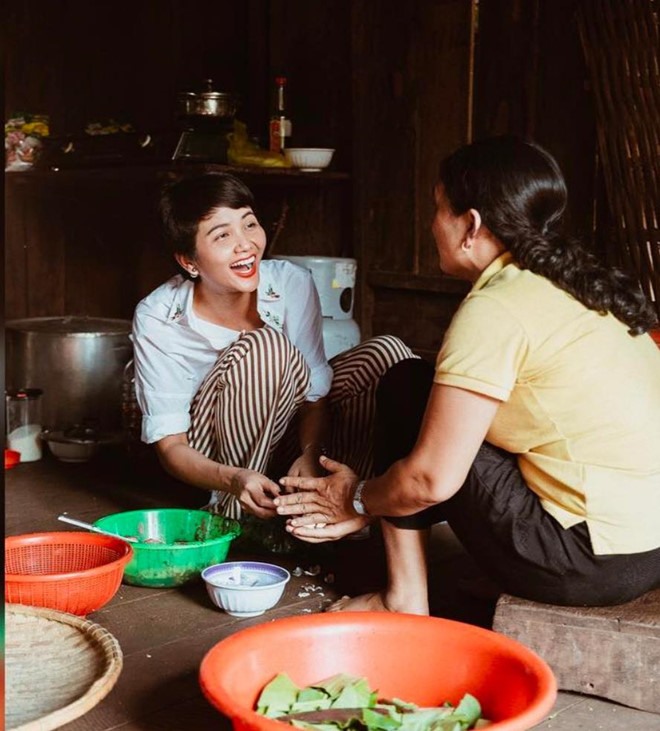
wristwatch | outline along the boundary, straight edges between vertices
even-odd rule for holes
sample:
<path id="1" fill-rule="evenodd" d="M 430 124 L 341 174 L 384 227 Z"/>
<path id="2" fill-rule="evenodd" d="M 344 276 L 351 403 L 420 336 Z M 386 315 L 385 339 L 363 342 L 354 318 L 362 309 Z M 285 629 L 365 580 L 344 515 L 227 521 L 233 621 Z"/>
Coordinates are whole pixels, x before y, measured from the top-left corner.
<path id="1" fill-rule="evenodd" d="M 361 480 L 358 484 L 355 490 L 352 501 L 353 509 L 360 515 L 369 515 L 368 511 L 362 499 L 362 493 L 366 483 L 366 480 Z"/>

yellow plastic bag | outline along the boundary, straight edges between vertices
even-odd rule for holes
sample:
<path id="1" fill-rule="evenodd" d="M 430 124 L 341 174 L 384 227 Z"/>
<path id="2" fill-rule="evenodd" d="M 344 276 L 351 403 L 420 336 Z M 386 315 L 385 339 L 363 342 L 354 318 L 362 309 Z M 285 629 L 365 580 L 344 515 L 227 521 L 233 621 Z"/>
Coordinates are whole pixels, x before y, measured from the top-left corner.
<path id="1" fill-rule="evenodd" d="M 233 132 L 227 135 L 229 142 L 227 154 L 228 162 L 233 165 L 242 166 L 277 167 L 291 167 L 282 154 L 267 151 L 262 149 L 248 139 L 246 124 L 234 119 Z"/>

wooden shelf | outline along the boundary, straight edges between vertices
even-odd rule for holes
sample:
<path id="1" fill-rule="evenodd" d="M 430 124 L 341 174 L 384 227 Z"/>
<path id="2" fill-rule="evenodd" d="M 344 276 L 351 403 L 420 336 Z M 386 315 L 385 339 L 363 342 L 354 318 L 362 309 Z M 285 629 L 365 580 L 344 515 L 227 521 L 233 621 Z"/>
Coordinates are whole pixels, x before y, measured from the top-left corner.
<path id="1" fill-rule="evenodd" d="M 235 166 L 210 162 L 174 161 L 165 162 L 118 163 L 110 165 L 89 165 L 78 167 L 59 167 L 42 168 L 38 167 L 22 171 L 13 171 L 6 173 L 5 180 L 23 183 L 35 180 L 90 177 L 99 178 L 122 179 L 129 177 L 145 178 L 173 175 L 196 171 L 211 171 L 226 172 L 250 179 L 256 182 L 291 185 L 302 185 L 343 182 L 351 178 L 347 172 L 333 171 L 305 172 L 291 168 L 275 168 L 251 166 Z"/>

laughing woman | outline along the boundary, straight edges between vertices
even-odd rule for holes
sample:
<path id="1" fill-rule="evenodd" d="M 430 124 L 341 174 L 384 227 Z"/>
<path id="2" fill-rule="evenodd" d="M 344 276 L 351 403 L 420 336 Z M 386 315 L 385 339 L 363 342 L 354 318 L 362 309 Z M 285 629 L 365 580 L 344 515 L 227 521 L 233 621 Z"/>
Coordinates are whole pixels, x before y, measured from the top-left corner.
<path id="1" fill-rule="evenodd" d="M 373 338 L 327 362 L 324 350 L 319 299 L 310 272 L 284 260 L 262 260 L 267 238 L 256 214 L 252 192 L 238 179 L 228 174 L 204 173 L 179 180 L 163 188 L 160 207 L 166 242 L 181 271 L 138 303 L 133 322 L 136 397 L 142 413 L 142 440 L 155 446 L 160 462 L 170 474 L 189 484 L 210 492 L 209 509 L 234 518 L 246 513 L 263 519 L 276 516 L 273 500 L 282 490 L 272 477 L 318 475 L 321 449 L 327 448 L 362 474 L 371 474 L 371 436 L 375 390 L 381 376 L 393 365 L 414 355 L 399 339 L 387 336 Z M 353 519 L 345 526 L 349 532 L 364 527 L 365 519 Z"/>

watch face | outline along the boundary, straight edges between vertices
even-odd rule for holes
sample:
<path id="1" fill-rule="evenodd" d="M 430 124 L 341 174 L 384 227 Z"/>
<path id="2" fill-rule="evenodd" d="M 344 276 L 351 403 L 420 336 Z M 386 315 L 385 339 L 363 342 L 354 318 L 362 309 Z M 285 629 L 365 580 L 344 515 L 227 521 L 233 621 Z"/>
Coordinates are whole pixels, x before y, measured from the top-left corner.
<path id="1" fill-rule="evenodd" d="M 360 515 L 367 515 L 367 511 L 362 500 L 362 492 L 366 481 L 360 481 L 357 486 L 353 498 L 353 507 L 356 512 Z"/>

